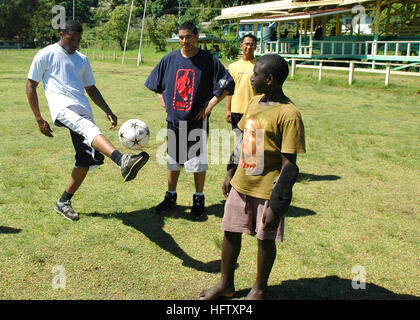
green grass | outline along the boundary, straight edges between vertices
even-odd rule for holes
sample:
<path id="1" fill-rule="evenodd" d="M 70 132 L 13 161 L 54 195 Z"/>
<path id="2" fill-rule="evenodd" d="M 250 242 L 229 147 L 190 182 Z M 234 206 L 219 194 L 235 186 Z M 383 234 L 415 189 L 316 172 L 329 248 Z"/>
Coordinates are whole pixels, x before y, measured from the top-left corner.
<path id="1" fill-rule="evenodd" d="M 220 229 L 224 200 L 221 190 L 226 165 L 210 164 L 205 189 L 208 218 L 205 222 L 195 222 L 188 218 L 194 190 L 192 176 L 182 172 L 179 183 L 179 208 L 163 216 L 156 215 L 152 209 L 163 197 L 166 187 L 166 166 L 156 163 L 156 150 L 162 144 L 155 139 L 157 131 L 165 127 L 165 116 L 154 95 L 144 88 L 144 81 L 161 56 L 151 52 L 144 56 L 145 63 L 136 68 L 136 59 L 130 59 L 125 63 L 96 59 L 92 64 L 98 87 L 122 124 L 127 119 L 140 118 L 149 124 L 153 136 L 146 150 L 151 156 L 150 161 L 134 181 L 124 184 L 118 168 L 109 160 L 100 168 L 90 173 L 73 200 L 74 207 L 82 218 L 73 224 L 52 211 L 54 203 L 65 187 L 74 162 L 72 145 L 67 130 L 54 127 L 54 138 L 50 139 L 40 134 L 25 97 L 25 81 L 34 51 L 0 51 L 0 137 L 1 145 L 0 192 L 0 299 L 195 299 L 200 289 L 213 285 L 219 278 L 221 240 L 223 235 Z M 390 87 L 384 88 L 382 75 L 357 75 L 354 86 L 347 86 L 347 73 L 325 71 L 322 82 L 317 81 L 317 71 L 298 69 L 295 79 L 285 82 L 285 92 L 297 105 L 303 116 L 306 131 L 307 153 L 298 157 L 301 174 L 294 190 L 293 202 L 286 221 L 285 242 L 278 245 L 278 255 L 270 279 L 270 298 L 276 299 L 390 299 L 420 297 L 419 222 L 420 197 L 419 120 L 420 99 L 417 78 L 393 77 Z M 256 271 L 256 239 L 245 235 L 236 276 L 237 299 L 243 297 L 252 286 Z M 352 267 L 362 265 L 366 271 L 367 290 L 352 290 Z M 109 131 L 107 121 L 102 111 L 94 106 L 95 120 L 110 140 L 120 147 L 116 130 Z M 64 266 L 66 273 L 66 289 L 52 290 L 53 266 Z M 224 102 L 213 111 L 210 128 L 230 128 L 224 121 Z M 50 121 L 44 93 L 39 89 L 42 113 Z"/>

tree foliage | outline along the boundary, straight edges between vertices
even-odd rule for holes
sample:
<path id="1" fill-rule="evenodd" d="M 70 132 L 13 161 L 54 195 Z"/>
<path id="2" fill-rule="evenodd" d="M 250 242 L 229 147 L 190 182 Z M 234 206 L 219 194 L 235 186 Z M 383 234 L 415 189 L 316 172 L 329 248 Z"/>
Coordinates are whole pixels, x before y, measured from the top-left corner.
<path id="1" fill-rule="evenodd" d="M 56 5 L 62 5 L 66 10 L 66 19 L 73 18 L 73 1 L 67 0 L 0 0 L 0 39 L 15 39 L 40 46 L 58 40 L 58 30 L 53 29 L 51 22 L 53 17 L 52 8 Z M 212 21 L 210 32 L 215 33 L 220 29 L 220 23 L 212 18 L 220 14 L 220 8 L 245 4 L 256 3 L 262 1 L 218 0 L 148 0 L 146 15 L 155 16 L 154 20 L 150 18 L 148 20 L 151 24 L 149 35 L 157 50 L 163 50 L 166 44 L 162 39 L 169 37 L 171 32 L 176 32 L 176 24 L 191 21 L 199 26 L 201 22 Z M 83 23 L 85 32 L 91 36 L 98 35 L 103 39 L 114 39 L 122 48 L 125 37 L 131 0 L 76 0 L 75 19 Z M 132 27 L 138 28 L 142 17 L 145 0 L 134 0 L 134 10 L 132 20 Z M 105 30 L 105 34 L 100 33 Z M 172 31 L 167 32 L 168 28 Z M 88 32 L 93 29 L 93 32 Z"/>
<path id="2" fill-rule="evenodd" d="M 157 52 L 160 51 L 164 51 L 166 47 L 166 39 L 170 37 L 172 33 L 176 32 L 177 28 L 177 21 L 174 15 L 164 15 L 158 18 L 154 16 L 149 16 L 146 21 L 146 32 L 149 38 L 154 45 Z"/>
<path id="3" fill-rule="evenodd" d="M 115 8 L 110 14 L 110 18 L 108 22 L 104 25 L 105 32 L 107 32 L 110 37 L 118 42 L 122 51 L 124 48 L 124 42 L 126 35 L 129 18 L 130 12 L 130 6 L 120 5 Z"/>

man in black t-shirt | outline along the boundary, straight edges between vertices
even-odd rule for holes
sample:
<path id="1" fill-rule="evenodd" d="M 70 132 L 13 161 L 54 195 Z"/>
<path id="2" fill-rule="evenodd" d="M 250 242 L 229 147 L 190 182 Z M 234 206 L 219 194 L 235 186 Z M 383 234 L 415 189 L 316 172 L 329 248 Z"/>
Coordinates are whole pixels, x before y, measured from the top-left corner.
<path id="1" fill-rule="evenodd" d="M 163 201 L 156 208 L 156 212 L 161 213 L 167 211 L 175 206 L 177 197 L 176 189 L 181 167 L 184 166 L 186 171 L 194 173 L 194 179 L 196 192 L 193 197 L 193 206 L 191 212 L 193 218 L 201 218 L 204 213 L 204 196 L 203 192 L 206 173 L 208 168 L 207 151 L 208 119 L 212 110 L 225 96 L 234 94 L 234 80 L 226 69 L 215 56 L 195 47 L 199 37 L 197 29 L 194 24 L 188 22 L 181 25 L 178 29 L 179 40 L 182 48 L 165 55 L 151 73 L 145 83 L 146 87 L 155 92 L 161 105 L 167 113 L 167 124 L 168 132 L 167 136 L 168 148 L 167 162 L 168 176 L 168 190 Z"/>

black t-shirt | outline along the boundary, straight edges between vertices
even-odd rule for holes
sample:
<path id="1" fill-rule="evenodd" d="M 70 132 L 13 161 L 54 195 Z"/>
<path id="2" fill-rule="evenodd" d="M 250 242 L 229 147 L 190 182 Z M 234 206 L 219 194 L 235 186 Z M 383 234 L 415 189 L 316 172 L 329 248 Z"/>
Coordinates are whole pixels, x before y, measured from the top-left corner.
<path id="1" fill-rule="evenodd" d="M 154 92 L 162 94 L 167 110 L 167 121 L 177 126 L 180 121 L 184 121 L 193 122 L 194 116 L 202 109 L 206 107 L 211 99 L 215 96 L 221 96 L 225 90 L 233 95 L 235 83 L 233 79 L 227 70 L 219 60 L 215 56 L 200 49 L 195 55 L 189 58 L 182 57 L 181 50 L 177 50 L 165 55 L 151 73 L 145 83 L 146 87 Z"/>

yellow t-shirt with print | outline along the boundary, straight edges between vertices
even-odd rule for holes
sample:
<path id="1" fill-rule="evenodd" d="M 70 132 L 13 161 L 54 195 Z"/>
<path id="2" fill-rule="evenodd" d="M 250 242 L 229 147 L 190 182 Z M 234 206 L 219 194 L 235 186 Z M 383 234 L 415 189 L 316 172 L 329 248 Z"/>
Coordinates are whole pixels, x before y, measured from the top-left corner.
<path id="1" fill-rule="evenodd" d="M 280 173 L 282 162 L 281 153 L 287 153 L 292 154 L 301 153 L 305 153 L 305 140 L 304 127 L 300 113 L 291 101 L 289 101 L 268 106 L 263 106 L 259 104 L 262 94 L 251 99 L 247 110 L 238 125 L 243 132 L 242 150 L 238 166 L 234 176 L 231 182 L 232 187 L 241 193 L 262 199 L 270 199 L 273 184 L 276 178 Z"/>
<path id="2" fill-rule="evenodd" d="M 253 70 L 255 65 L 255 60 L 246 61 L 242 59 L 233 63 L 228 66 L 228 70 L 235 82 L 235 90 L 232 96 L 231 107 L 231 112 L 244 114 L 251 98 L 255 95 L 251 83 L 251 78 L 253 74 Z"/>

